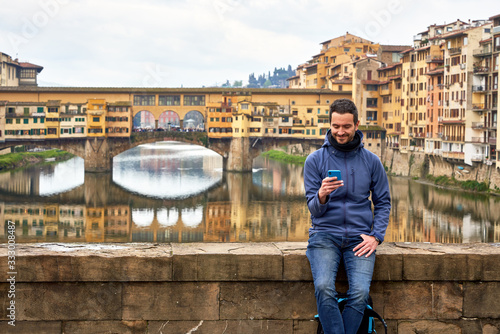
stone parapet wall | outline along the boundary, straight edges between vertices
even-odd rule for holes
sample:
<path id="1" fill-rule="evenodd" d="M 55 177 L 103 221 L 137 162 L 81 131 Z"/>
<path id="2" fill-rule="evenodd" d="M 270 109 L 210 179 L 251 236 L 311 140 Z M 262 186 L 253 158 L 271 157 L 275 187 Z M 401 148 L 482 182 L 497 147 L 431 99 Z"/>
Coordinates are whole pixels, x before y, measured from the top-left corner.
<path id="1" fill-rule="evenodd" d="M 9 276 L 7 245 L 0 246 L 0 293 L 2 300 L 0 333 L 291 333 L 298 334 L 315 333 L 316 324 L 313 320 L 316 310 L 311 272 L 305 255 L 306 243 L 277 243 L 127 244 L 16 244 L 15 272 L 15 328 L 8 324 L 11 285 L 7 280 Z M 379 247 L 371 293 L 375 309 L 386 319 L 390 333 L 500 333 L 500 244 L 460 244 L 454 245 L 403 243 L 385 243 Z M 340 274 L 338 290 L 346 290 L 345 275 Z"/>
<path id="2" fill-rule="evenodd" d="M 486 182 L 491 190 L 500 190 L 500 169 L 496 168 L 494 164 L 488 165 L 481 163 L 474 163 L 473 166 L 469 166 L 460 161 L 453 161 L 444 159 L 440 156 L 428 155 L 422 152 L 409 151 L 403 154 L 398 150 L 386 149 L 381 158 L 382 163 L 386 166 L 388 172 L 394 175 L 416 178 L 425 178 L 428 174 L 436 177 L 443 176 L 452 177 L 459 181 L 469 181 Z"/>

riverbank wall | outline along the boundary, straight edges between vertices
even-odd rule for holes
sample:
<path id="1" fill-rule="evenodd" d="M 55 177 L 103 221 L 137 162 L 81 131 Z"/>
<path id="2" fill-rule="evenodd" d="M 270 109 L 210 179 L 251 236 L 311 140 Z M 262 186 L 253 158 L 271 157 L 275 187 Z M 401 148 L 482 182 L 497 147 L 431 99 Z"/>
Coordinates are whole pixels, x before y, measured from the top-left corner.
<path id="1" fill-rule="evenodd" d="M 314 289 L 309 265 L 305 255 L 306 243 L 276 243 L 131 244 L 15 244 L 15 258 L 8 258 L 8 244 L 0 245 L 0 295 L 3 303 L 0 318 L 0 333 L 226 333 L 280 333 L 306 334 L 315 333 L 317 324 L 313 319 L 316 312 Z M 375 310 L 385 318 L 390 333 L 500 333 L 500 246 L 496 244 L 446 244 L 384 243 L 377 250 L 377 260 L 371 291 Z M 337 290 L 345 292 L 347 285 L 344 274 L 340 273 Z M 384 332 L 377 323 L 377 332 Z"/>
<path id="2" fill-rule="evenodd" d="M 386 149 L 382 155 L 381 160 L 389 174 L 400 176 L 425 179 L 429 175 L 435 177 L 444 176 L 455 179 L 458 181 L 476 181 L 480 183 L 485 182 L 491 190 L 500 190 L 500 169 L 496 169 L 494 165 L 487 165 L 483 163 L 475 163 L 471 166 L 467 165 L 462 162 L 443 159 L 441 156 L 428 155 L 422 152 L 416 152 L 410 151 L 403 153 L 398 150 Z"/>

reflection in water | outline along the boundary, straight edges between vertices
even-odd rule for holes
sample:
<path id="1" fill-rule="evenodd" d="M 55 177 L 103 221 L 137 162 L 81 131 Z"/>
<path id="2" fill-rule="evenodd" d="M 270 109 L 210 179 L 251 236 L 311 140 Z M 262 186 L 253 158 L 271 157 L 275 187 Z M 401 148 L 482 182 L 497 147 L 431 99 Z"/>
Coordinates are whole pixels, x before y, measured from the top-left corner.
<path id="1" fill-rule="evenodd" d="M 132 192 L 151 197 L 177 199 L 185 198 L 197 193 L 202 193 L 222 180 L 222 160 L 219 155 L 200 146 L 175 143 L 155 143 L 133 148 L 115 157 L 113 161 L 113 181 L 117 184 Z"/>
<path id="2" fill-rule="evenodd" d="M 259 158 L 255 161 L 253 173 L 221 173 L 222 158 L 204 150 L 190 145 L 160 143 L 139 148 L 115 158 L 113 174 L 84 174 L 82 159 L 76 159 L 55 165 L 32 168 L 16 172 L 0 174 L 0 222 L 4 227 L 0 232 L 2 243 L 7 241 L 7 221 L 16 223 L 16 242 L 216 242 L 307 241 L 310 220 L 304 194 L 302 167 Z M 385 241 L 438 242 L 450 243 L 477 242 L 500 242 L 500 198 L 440 189 L 403 178 L 390 178 L 393 205 Z M 69 184 L 74 187 L 68 192 Z"/>

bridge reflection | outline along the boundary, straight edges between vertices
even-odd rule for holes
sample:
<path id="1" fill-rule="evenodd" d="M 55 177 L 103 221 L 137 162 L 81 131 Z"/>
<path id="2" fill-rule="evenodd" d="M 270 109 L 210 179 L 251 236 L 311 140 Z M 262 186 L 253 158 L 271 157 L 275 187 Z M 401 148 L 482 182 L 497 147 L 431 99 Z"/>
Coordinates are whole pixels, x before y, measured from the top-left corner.
<path id="1" fill-rule="evenodd" d="M 111 174 L 101 174 L 86 173 L 84 184 L 64 193 L 42 196 L 36 193 L 35 187 L 27 194 L 24 188 L 9 188 L 4 181 L 0 181 L 0 224 L 4 225 L 0 230 L 0 240 L 6 241 L 8 221 L 13 221 L 16 226 L 16 242 L 191 242 L 272 241 L 302 241 L 307 239 L 307 233 L 309 217 L 302 195 L 292 196 L 289 202 L 255 201 L 257 197 L 262 198 L 262 191 L 269 193 L 264 198 L 274 198 L 273 189 L 263 189 L 252 184 L 252 176 L 248 174 L 224 174 L 223 180 L 204 193 L 180 200 L 169 200 L 145 197 L 128 191 L 113 182 Z M 298 224 L 305 225 L 297 229 Z"/>

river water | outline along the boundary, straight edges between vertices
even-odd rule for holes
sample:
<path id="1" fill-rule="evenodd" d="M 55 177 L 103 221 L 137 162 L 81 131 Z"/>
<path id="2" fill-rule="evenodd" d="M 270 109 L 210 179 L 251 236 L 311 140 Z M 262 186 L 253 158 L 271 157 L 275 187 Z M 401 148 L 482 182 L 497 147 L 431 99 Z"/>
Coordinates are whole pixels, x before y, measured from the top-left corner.
<path id="1" fill-rule="evenodd" d="M 9 221 L 16 225 L 16 242 L 242 242 L 307 241 L 310 224 L 309 215 L 304 195 L 302 166 L 285 164 L 260 157 L 254 161 L 253 173 L 223 173 L 222 158 L 214 152 L 198 146 L 172 142 L 164 142 L 136 147 L 114 158 L 112 173 L 84 173 L 83 159 L 77 158 L 54 164 L 37 166 L 0 174 L 0 241 L 7 242 Z M 439 242 L 443 243 L 500 242 L 500 198 L 452 190 L 441 189 L 404 178 L 390 177 L 392 209 L 385 240 L 400 242 Z"/>

